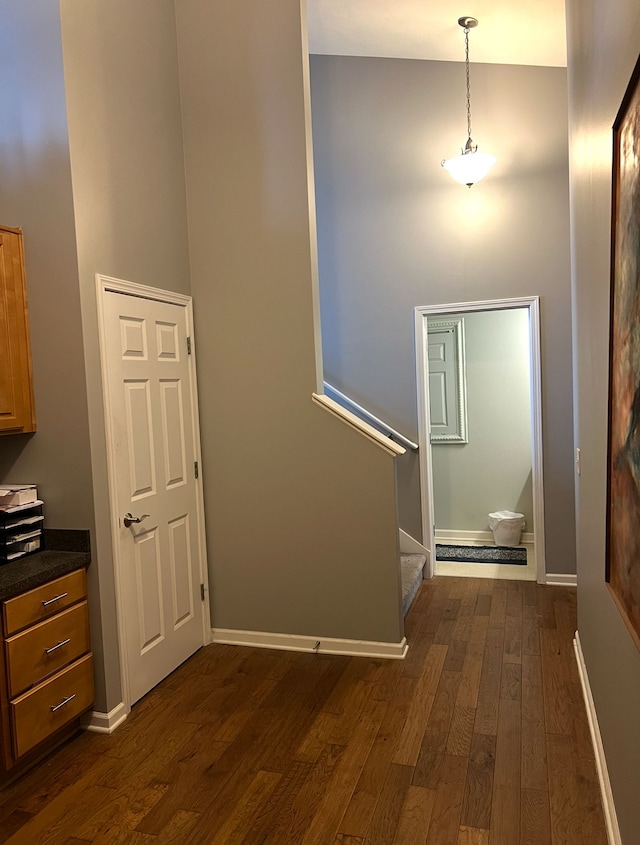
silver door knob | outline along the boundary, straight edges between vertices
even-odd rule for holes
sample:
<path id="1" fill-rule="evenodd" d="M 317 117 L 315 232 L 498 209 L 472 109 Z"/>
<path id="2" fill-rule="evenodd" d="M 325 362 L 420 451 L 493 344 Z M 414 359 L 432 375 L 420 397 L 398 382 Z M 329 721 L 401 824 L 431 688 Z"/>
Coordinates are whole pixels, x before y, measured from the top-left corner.
<path id="1" fill-rule="evenodd" d="M 139 524 L 150 515 L 148 514 L 144 514 L 139 517 L 134 517 L 129 511 L 123 518 L 124 527 L 128 528 L 133 524 Z"/>

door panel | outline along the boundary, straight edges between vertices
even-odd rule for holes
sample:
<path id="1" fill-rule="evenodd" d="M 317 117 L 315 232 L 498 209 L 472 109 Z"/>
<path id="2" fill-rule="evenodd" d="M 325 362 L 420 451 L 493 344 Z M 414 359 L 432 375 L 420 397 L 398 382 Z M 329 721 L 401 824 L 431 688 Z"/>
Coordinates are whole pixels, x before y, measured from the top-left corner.
<path id="1" fill-rule="evenodd" d="M 156 485 L 155 480 L 155 468 L 153 434 L 151 416 L 150 385 L 148 381 L 132 381 L 124 380 L 123 385 L 127 413 L 126 417 L 130 476 L 131 482 L 131 497 L 132 501 L 154 493 Z"/>
<path id="2" fill-rule="evenodd" d="M 186 483 L 185 452 L 186 448 L 185 441 L 183 404 L 182 397 L 182 386 L 179 381 L 171 380 L 160 381 L 160 393 L 162 413 L 164 458 L 165 464 L 165 485 L 167 489 Z"/>
<path id="3" fill-rule="evenodd" d="M 147 360 L 146 325 L 144 320 L 120 317 L 120 327 L 122 354 L 123 360 L 128 358 Z"/>
<path id="4" fill-rule="evenodd" d="M 30 342 L 25 285 L 22 234 L 19 230 L 0 227 L 0 433 L 11 433 L 32 432 L 36 430 L 32 382 Z"/>
<path id="5" fill-rule="evenodd" d="M 141 697 L 202 645 L 204 640 L 202 600 L 200 594 L 200 545 L 198 533 L 198 494 L 194 472 L 195 451 L 191 382 L 192 375 L 187 348 L 187 318 L 185 306 L 108 291 L 103 295 L 104 341 L 107 371 L 108 401 L 118 513 L 119 590 L 125 639 L 131 704 Z M 128 512 L 141 521 L 126 528 L 121 518 Z"/>
<path id="6" fill-rule="evenodd" d="M 174 628 L 191 618 L 194 614 L 193 599 L 192 566 L 182 567 L 178 564 L 182 560 L 191 561 L 189 514 L 185 514 L 169 523 L 170 559 L 172 579 L 173 621 Z"/>
<path id="7" fill-rule="evenodd" d="M 162 582 L 161 560 L 158 545 L 158 533 L 155 528 L 138 534 L 134 539 L 134 553 L 136 577 L 136 588 L 137 607 L 140 623 L 139 627 L 140 635 L 137 649 L 138 657 L 155 644 L 164 638 Z"/>
<path id="8" fill-rule="evenodd" d="M 446 428 L 449 424 L 449 419 L 447 403 L 446 376 L 444 372 L 434 373 L 429 372 L 429 379 L 431 422 L 432 430 L 440 428 Z"/>
<path id="9" fill-rule="evenodd" d="M 160 359 L 173 360 L 179 360 L 178 329 L 176 324 L 156 321 L 156 332 L 158 356 Z"/>

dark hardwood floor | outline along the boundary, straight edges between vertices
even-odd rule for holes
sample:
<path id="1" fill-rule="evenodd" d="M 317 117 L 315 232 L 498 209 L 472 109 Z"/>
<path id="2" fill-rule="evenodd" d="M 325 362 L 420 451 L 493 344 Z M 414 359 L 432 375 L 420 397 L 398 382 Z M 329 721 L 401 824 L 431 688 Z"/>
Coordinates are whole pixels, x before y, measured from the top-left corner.
<path id="1" fill-rule="evenodd" d="M 405 623 L 410 649 L 405 662 L 218 646 L 205 647 L 135 706 L 128 720 L 111 736 L 83 733 L 22 779 L 0 791 L 0 841 L 27 845 L 99 843 L 139 845 L 219 843 L 337 845 L 607 845 L 592 747 L 572 645 L 576 623 L 574 590 L 529 583 L 441 577 L 424 583 Z"/>

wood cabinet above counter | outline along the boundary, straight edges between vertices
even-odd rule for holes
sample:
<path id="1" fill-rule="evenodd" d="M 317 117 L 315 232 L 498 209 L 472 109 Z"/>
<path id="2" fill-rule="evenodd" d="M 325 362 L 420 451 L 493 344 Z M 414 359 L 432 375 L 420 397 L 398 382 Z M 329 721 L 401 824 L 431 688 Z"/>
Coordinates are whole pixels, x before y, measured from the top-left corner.
<path id="1" fill-rule="evenodd" d="M 0 434 L 30 433 L 36 431 L 32 378 L 31 357 L 24 266 L 22 230 L 0 226 L 0 348 L 3 352 L 0 356 Z"/>

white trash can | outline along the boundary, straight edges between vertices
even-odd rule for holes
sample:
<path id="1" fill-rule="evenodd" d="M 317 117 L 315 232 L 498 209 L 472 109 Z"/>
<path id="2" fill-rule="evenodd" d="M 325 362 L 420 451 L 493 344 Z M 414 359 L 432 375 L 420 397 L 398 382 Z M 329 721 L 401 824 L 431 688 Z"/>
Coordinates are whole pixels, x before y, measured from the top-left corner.
<path id="1" fill-rule="evenodd" d="M 488 513 L 489 525 L 493 533 L 495 542 L 497 546 L 518 546 L 520 542 L 521 533 L 524 527 L 525 521 L 523 514 L 506 510 Z"/>

